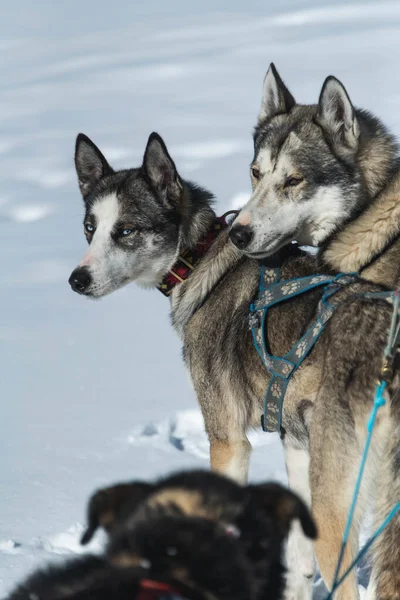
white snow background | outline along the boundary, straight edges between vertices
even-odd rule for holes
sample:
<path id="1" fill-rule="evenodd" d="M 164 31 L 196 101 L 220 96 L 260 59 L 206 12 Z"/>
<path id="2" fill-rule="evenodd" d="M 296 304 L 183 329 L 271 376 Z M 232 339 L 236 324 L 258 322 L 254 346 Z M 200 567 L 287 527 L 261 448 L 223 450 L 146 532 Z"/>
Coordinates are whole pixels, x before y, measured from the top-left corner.
<path id="1" fill-rule="evenodd" d="M 85 250 L 82 222 L 83 210 L 73 167 L 74 140 L 80 130 L 92 137 L 115 167 L 139 166 L 149 132 L 156 130 L 163 136 L 182 175 L 210 188 L 216 195 L 219 214 L 244 202 L 249 194 L 248 166 L 252 157 L 252 132 L 260 102 L 263 76 L 272 60 L 299 102 L 316 102 L 324 78 L 331 73 L 343 80 L 355 104 L 375 111 L 395 132 L 400 130 L 400 84 L 398 60 L 400 48 L 400 3 L 393 1 L 327 3 L 316 0 L 231 0 L 227 1 L 149 0 L 70 0 L 61 3 L 50 0 L 4 0 L 0 5 L 0 252 L 1 267 L 0 358 L 1 380 L 0 490 L 0 595 L 5 595 L 16 582 L 39 564 L 81 551 L 78 544 L 87 497 L 98 486 L 132 478 L 152 478 L 179 467 L 207 466 L 208 448 L 199 412 L 181 360 L 179 342 L 168 322 L 168 301 L 160 294 L 130 286 L 97 303 L 72 294 L 66 281 Z M 251 478 L 285 480 L 283 460 L 277 437 L 255 434 Z M 322 596 L 322 586 L 317 584 L 315 597 Z"/>

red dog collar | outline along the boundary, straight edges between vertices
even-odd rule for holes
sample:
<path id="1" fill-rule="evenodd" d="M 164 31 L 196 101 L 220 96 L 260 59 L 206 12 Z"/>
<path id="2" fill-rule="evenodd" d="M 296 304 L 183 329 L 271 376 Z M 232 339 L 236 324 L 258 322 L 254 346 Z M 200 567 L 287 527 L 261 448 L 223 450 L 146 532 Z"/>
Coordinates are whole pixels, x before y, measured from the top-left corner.
<path id="1" fill-rule="evenodd" d="M 216 217 L 210 229 L 194 249 L 187 249 L 180 254 L 176 262 L 167 274 L 158 287 L 162 294 L 168 297 L 176 285 L 186 280 L 199 262 L 209 249 L 219 233 L 229 225 L 226 220 L 226 216 L 232 213 L 237 214 L 237 211 L 229 211 L 220 217 Z"/>
<path id="2" fill-rule="evenodd" d="M 182 597 L 178 591 L 170 585 L 166 583 L 155 581 L 148 579 L 140 579 L 139 589 L 136 600 L 149 600 L 170 599 L 182 599 Z"/>

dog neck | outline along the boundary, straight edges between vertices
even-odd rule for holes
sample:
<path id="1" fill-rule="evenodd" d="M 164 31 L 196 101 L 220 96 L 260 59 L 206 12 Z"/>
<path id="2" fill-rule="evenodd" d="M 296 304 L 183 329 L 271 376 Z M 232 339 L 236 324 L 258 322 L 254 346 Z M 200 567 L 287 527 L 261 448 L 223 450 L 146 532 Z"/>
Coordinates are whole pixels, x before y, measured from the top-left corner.
<path id="1" fill-rule="evenodd" d="M 330 240 L 326 247 L 322 249 L 320 257 L 323 264 L 336 271 L 343 272 L 358 272 L 371 281 L 388 285 L 396 284 L 399 273 L 393 270 L 393 265 L 385 263 L 394 259 L 388 251 L 400 237 L 400 171 L 393 178 L 386 187 L 366 209 L 353 221 L 349 223 Z M 391 277 L 394 281 L 388 281 L 386 277 Z"/>
<path id="2" fill-rule="evenodd" d="M 243 257 L 242 252 L 235 247 L 229 240 L 229 233 L 226 227 L 218 236 L 204 257 L 188 279 L 174 288 L 171 298 L 171 317 L 172 323 L 179 336 L 183 337 L 185 327 L 196 311 L 202 306 L 209 296 L 219 283 L 225 276 L 229 272 L 236 266 Z"/>
<path id="3" fill-rule="evenodd" d="M 200 261 L 205 255 L 221 231 L 225 229 L 228 225 L 224 215 L 221 217 L 214 216 L 209 228 L 193 248 L 187 248 L 180 252 L 178 257 L 173 266 L 169 270 L 161 282 L 157 287 L 162 294 L 169 297 L 175 287 L 187 279 L 191 274 Z"/>
<path id="4" fill-rule="evenodd" d="M 243 254 L 228 240 L 228 224 L 225 218 L 229 213 L 238 211 L 229 211 L 219 219 L 211 208 L 213 197 L 210 193 L 191 183 L 184 182 L 184 192 L 182 200 L 181 215 L 182 219 L 176 253 L 170 267 L 158 287 L 163 294 L 171 298 L 171 317 L 172 323 L 179 336 L 183 336 L 184 327 L 196 311 L 203 303 L 224 275 L 238 263 Z"/>

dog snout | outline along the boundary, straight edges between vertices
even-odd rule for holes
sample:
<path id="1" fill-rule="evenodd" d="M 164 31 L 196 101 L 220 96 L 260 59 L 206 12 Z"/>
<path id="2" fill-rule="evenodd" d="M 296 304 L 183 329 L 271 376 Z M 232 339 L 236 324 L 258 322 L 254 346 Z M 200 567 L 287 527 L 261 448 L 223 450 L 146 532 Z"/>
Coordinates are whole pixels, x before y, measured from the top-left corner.
<path id="1" fill-rule="evenodd" d="M 69 279 L 69 283 L 73 291 L 81 294 L 85 294 L 89 287 L 91 283 L 92 279 L 88 267 L 77 267 L 72 273 Z"/>
<path id="2" fill-rule="evenodd" d="M 240 224 L 233 226 L 229 234 L 231 240 L 235 246 L 241 250 L 243 250 L 249 245 L 251 241 L 253 236 L 253 232 L 249 226 L 241 225 Z"/>

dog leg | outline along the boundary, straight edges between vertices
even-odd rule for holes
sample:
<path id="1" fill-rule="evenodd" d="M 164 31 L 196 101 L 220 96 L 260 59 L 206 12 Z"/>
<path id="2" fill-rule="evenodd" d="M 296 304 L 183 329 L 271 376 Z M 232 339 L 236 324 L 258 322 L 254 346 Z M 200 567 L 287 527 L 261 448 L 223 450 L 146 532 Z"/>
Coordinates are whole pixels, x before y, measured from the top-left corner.
<path id="1" fill-rule="evenodd" d="M 315 545 L 317 560 L 323 578 L 328 588 L 331 587 L 333 580 L 341 545 L 343 531 L 346 523 L 347 511 L 339 511 L 337 506 L 334 505 L 336 499 L 332 498 L 332 503 L 323 504 L 322 502 L 316 502 L 313 506 L 313 513 L 317 523 L 319 535 Z M 353 570 L 334 595 L 334 600 L 358 600 L 359 597 L 356 570 Z M 348 542 L 346 550 L 344 554 L 340 576 L 344 572 L 351 563 L 355 556 L 358 544 L 358 527 L 356 533 L 354 530 Z"/>
<path id="2" fill-rule="evenodd" d="M 287 549 L 287 585 L 285 593 L 285 600 L 310 600 L 312 597 L 312 589 L 315 572 L 315 561 L 313 545 L 311 541 L 303 533 L 299 523 L 296 520 L 292 525 L 288 540 Z M 285 455 L 286 465 L 290 488 L 299 495 L 309 507 L 311 504 L 311 493 L 309 483 L 309 456 L 308 451 L 285 444 Z"/>
<path id="3" fill-rule="evenodd" d="M 248 477 L 248 471 L 251 452 L 251 445 L 247 438 L 236 440 L 224 440 L 210 439 L 210 459 L 212 471 L 213 470 L 231 478 L 241 484 L 246 484 Z"/>
<path id="4" fill-rule="evenodd" d="M 375 582 L 376 596 L 379 600 L 400 600 L 400 512 L 398 512 L 379 537 L 372 548 L 373 556 L 373 570 L 371 580 Z M 399 443 L 400 427 L 394 427 L 385 433 L 387 444 L 380 463 L 380 470 L 377 488 L 376 503 L 374 519 L 375 523 L 374 529 L 380 526 L 400 499 L 400 450 Z"/>
<path id="5" fill-rule="evenodd" d="M 359 453 L 351 443 L 351 438 L 347 438 L 347 445 L 340 435 L 340 431 L 335 428 L 335 423 L 330 422 L 331 430 L 318 428 L 311 436 L 311 445 L 310 478 L 312 497 L 312 511 L 317 524 L 318 536 L 315 545 L 316 556 L 321 574 L 327 587 L 331 588 L 340 551 L 342 539 L 356 479 L 359 462 Z M 363 498 L 360 497 L 346 549 L 343 558 L 341 570 L 339 575 L 343 574 L 354 559 L 358 546 L 359 526 L 363 509 Z M 334 596 L 335 600 L 358 600 L 359 597 L 356 570 L 353 570 L 338 589 Z"/>

